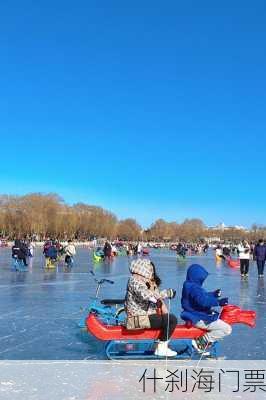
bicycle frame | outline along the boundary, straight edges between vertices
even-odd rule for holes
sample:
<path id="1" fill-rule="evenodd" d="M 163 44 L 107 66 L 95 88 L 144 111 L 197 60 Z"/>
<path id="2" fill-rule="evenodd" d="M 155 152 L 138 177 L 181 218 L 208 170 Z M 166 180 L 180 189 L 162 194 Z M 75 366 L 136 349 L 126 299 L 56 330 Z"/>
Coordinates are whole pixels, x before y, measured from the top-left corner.
<path id="1" fill-rule="evenodd" d="M 96 314 L 108 324 L 117 324 L 124 320 L 117 315 L 116 315 L 118 310 L 118 306 L 100 305 L 99 300 L 99 294 L 101 286 L 105 283 L 114 284 L 114 281 L 107 279 L 103 279 L 99 280 L 95 278 L 94 279 L 97 285 L 95 293 L 95 297 L 91 298 L 91 303 L 86 307 L 82 309 L 86 312 L 86 315 L 79 321 L 78 326 L 81 328 L 86 328 L 86 319 L 88 314 L 92 313 Z M 89 272 L 95 277 L 94 271 Z"/>

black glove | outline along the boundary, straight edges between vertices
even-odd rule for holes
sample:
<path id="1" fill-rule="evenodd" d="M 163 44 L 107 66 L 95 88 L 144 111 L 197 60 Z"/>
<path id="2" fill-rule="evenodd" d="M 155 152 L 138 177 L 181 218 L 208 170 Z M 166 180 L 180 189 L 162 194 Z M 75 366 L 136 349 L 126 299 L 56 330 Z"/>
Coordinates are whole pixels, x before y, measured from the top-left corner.
<path id="1" fill-rule="evenodd" d="M 219 300 L 219 304 L 220 306 L 224 306 L 228 304 L 228 298 L 226 297 L 227 298 L 223 298 Z"/>
<path id="2" fill-rule="evenodd" d="M 221 289 L 218 289 L 213 292 L 214 296 L 218 298 L 219 297 L 221 296 Z"/>
<path id="3" fill-rule="evenodd" d="M 176 290 L 169 288 L 171 289 L 167 289 L 167 296 L 169 299 L 173 299 L 176 295 Z"/>

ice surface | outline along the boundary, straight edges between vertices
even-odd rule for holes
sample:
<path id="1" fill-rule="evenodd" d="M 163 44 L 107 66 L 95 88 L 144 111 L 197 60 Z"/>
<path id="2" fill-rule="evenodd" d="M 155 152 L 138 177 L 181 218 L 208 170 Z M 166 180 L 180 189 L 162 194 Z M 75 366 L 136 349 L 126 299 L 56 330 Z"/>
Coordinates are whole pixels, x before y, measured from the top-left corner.
<path id="1" fill-rule="evenodd" d="M 36 253 L 28 272 L 11 272 L 11 249 L 0 248 L 0 359 L 5 360 L 66 360 L 102 359 L 105 357 L 103 344 L 80 330 L 77 326 L 82 314 L 80 308 L 88 304 L 90 296 L 94 296 L 95 290 L 95 284 L 89 270 L 93 268 L 98 277 L 105 277 L 115 280 L 115 285 L 107 285 L 102 288 L 101 297 L 124 297 L 128 275 L 128 265 L 129 259 L 125 257 L 119 257 L 111 263 L 103 263 L 93 264 L 89 251 L 84 248 L 78 248 L 74 267 L 72 272 L 64 272 L 62 263 L 56 271 L 46 272 L 42 269 L 44 262 L 41 249 L 37 249 Z M 241 281 L 238 270 L 231 269 L 224 264 L 217 265 L 211 252 L 206 256 L 188 259 L 185 264 L 176 262 L 175 253 L 165 250 L 152 250 L 151 256 L 157 267 L 158 272 L 163 282 L 162 287 L 176 287 L 177 295 L 171 305 L 171 311 L 179 316 L 180 310 L 180 298 L 182 285 L 185 277 L 187 266 L 195 262 L 200 263 L 205 266 L 210 273 L 205 286 L 210 289 L 222 288 L 223 294 L 229 297 L 230 303 L 238 305 L 246 309 L 254 309 L 257 313 L 257 325 L 254 330 L 245 326 L 234 326 L 232 336 L 225 339 L 221 345 L 221 350 L 224 356 L 229 359 L 266 359 L 266 346 L 265 329 L 266 321 L 264 280 L 257 280 L 256 264 L 251 261 L 249 281 Z"/>
<path id="2" fill-rule="evenodd" d="M 4 361 L 0 362 L 1 377 L 0 382 L 0 400 L 119 400 L 154 400 L 165 399 L 200 400 L 204 399 L 233 400 L 241 399 L 246 400 L 260 400 L 265 397 L 263 380 L 250 382 L 257 385 L 255 392 L 252 392 L 253 386 L 248 389 L 249 385 L 245 374 L 247 370 L 265 370 L 265 361 L 202 361 L 198 367 L 193 362 L 165 361 L 148 362 L 144 361 L 123 361 L 117 362 L 96 360 L 94 361 L 59 361 L 55 362 L 39 361 Z M 194 377 L 202 371 L 206 374 L 213 377 L 210 392 L 209 378 L 194 381 Z M 145 372 L 146 379 L 144 388 L 141 378 Z M 154 385 L 153 375 L 154 371 L 158 379 Z M 171 378 L 178 384 L 171 384 Z M 182 370 L 183 380 L 180 379 Z"/>

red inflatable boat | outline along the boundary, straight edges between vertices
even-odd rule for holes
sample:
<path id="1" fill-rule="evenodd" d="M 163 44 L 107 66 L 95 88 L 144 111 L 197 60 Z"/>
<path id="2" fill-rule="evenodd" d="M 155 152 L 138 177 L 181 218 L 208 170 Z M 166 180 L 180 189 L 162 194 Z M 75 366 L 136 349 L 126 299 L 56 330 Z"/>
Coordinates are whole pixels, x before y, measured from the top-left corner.
<path id="1" fill-rule="evenodd" d="M 227 261 L 228 266 L 232 268 L 240 268 L 240 262 L 239 260 L 235 260 L 231 258 L 228 258 Z"/>
<path id="2" fill-rule="evenodd" d="M 97 318 L 95 314 L 90 313 L 86 321 L 87 328 L 90 333 L 98 339 L 103 341 L 122 340 L 154 340 L 159 338 L 160 334 L 160 330 L 149 329 L 137 330 L 127 330 L 124 326 L 116 325 L 106 325 Z M 253 327 L 255 326 L 256 312 L 248 310 L 243 310 L 239 307 L 232 305 L 223 306 L 223 309 L 220 318 L 229 324 L 244 324 Z M 199 337 L 204 334 L 204 330 L 199 329 L 193 326 L 190 326 L 186 324 L 177 325 L 171 339 L 194 339 Z"/>

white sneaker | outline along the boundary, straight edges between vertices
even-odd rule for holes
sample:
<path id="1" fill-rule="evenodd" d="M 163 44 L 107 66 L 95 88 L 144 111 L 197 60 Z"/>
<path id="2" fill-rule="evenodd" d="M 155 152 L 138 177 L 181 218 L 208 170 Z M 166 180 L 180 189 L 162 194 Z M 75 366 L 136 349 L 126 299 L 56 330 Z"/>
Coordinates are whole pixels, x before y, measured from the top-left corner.
<path id="1" fill-rule="evenodd" d="M 178 353 L 172 350 L 168 347 L 168 341 L 162 342 L 164 341 L 160 341 L 157 346 L 154 354 L 159 357 L 175 357 L 177 354 Z"/>
<path id="2" fill-rule="evenodd" d="M 195 350 L 200 354 L 204 355 L 205 356 L 209 356 L 210 354 L 210 350 L 209 352 L 206 348 L 205 350 L 200 348 L 198 345 L 196 340 L 192 340 L 192 345 Z"/>
<path id="3" fill-rule="evenodd" d="M 198 346 L 197 341 L 193 339 L 192 342 L 192 347 L 199 353 L 203 352 L 202 351 Z"/>

